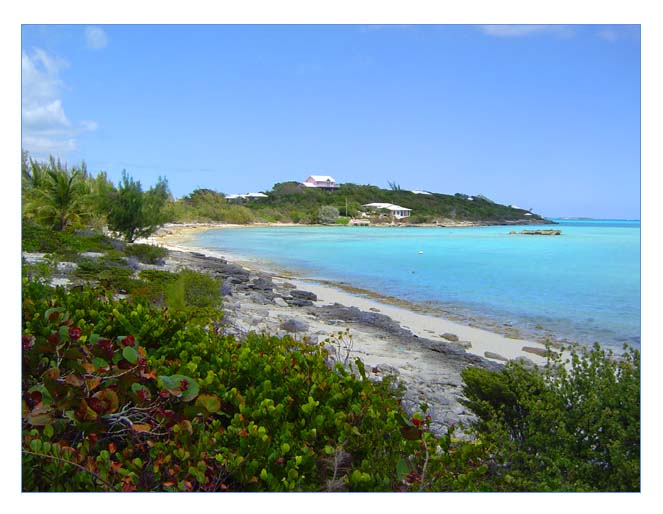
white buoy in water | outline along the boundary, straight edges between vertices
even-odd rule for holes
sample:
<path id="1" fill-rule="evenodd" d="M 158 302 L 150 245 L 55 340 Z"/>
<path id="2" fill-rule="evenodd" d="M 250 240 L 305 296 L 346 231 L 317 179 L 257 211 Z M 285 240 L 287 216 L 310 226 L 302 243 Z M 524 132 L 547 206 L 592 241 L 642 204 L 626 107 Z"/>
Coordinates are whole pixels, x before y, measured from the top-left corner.
<path id="1" fill-rule="evenodd" d="M 424 252 L 423 251 L 419 251 L 418 254 L 423 254 Z"/>

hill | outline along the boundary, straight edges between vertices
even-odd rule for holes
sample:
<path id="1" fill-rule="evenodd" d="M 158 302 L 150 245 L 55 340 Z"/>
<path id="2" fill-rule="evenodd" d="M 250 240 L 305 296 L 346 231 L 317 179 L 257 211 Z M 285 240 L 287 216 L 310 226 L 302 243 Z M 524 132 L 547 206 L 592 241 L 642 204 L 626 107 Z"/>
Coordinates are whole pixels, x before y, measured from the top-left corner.
<path id="1" fill-rule="evenodd" d="M 271 191 L 265 191 L 266 198 L 239 198 L 227 199 L 220 194 L 210 190 L 197 190 L 179 201 L 178 218 L 202 217 L 217 221 L 229 221 L 229 215 L 236 222 L 244 223 L 254 221 L 308 223 L 319 223 L 320 209 L 324 206 L 334 207 L 341 216 L 348 218 L 358 217 L 365 213 L 374 222 L 398 222 L 402 224 L 432 224 L 451 225 L 459 223 L 486 224 L 546 224 L 551 222 L 539 215 L 520 208 L 498 204 L 481 195 L 473 196 L 458 193 L 454 195 L 436 193 L 420 194 L 398 188 L 384 189 L 371 185 L 343 184 L 332 190 L 317 188 L 309 188 L 298 182 L 275 183 Z M 413 211 L 409 217 L 397 221 L 378 209 L 369 209 L 363 206 L 370 203 L 387 203 L 401 206 Z"/>

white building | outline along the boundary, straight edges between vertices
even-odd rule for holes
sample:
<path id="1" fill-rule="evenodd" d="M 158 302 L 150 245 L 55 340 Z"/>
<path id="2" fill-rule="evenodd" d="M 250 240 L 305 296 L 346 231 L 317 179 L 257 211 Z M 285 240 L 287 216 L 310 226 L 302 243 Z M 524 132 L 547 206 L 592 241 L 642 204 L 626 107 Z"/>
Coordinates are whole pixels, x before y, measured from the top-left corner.
<path id="1" fill-rule="evenodd" d="M 239 198 L 243 199 L 262 198 L 268 198 L 268 195 L 261 193 L 257 193 L 235 194 L 226 195 L 225 198 L 228 200 L 239 199 Z"/>
<path id="2" fill-rule="evenodd" d="M 429 191 L 419 190 L 412 190 L 411 192 L 415 194 L 422 195 L 430 195 L 433 193 L 427 192 Z"/>
<path id="3" fill-rule="evenodd" d="M 338 187 L 336 183 L 334 178 L 330 176 L 326 176 L 310 175 L 303 183 L 306 187 L 315 188 L 322 188 L 333 189 Z"/>
<path id="4" fill-rule="evenodd" d="M 411 209 L 388 203 L 369 203 L 362 206 L 377 209 L 383 209 L 387 210 L 397 219 L 405 218 L 410 216 L 412 211 Z"/>

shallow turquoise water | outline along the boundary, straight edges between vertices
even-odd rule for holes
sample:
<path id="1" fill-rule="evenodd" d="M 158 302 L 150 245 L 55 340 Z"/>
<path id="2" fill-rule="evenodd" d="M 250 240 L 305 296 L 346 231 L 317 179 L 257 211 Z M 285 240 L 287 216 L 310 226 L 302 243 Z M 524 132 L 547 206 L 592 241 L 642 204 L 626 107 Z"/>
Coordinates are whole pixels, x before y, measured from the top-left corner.
<path id="1" fill-rule="evenodd" d="M 596 341 L 605 345 L 621 347 L 624 342 L 640 347 L 640 223 L 636 221 L 603 220 L 599 221 L 559 220 L 559 226 L 539 227 L 562 229 L 562 236 L 512 236 L 507 232 L 537 227 L 424 228 L 336 227 L 278 227 L 216 230 L 201 233 L 189 244 L 255 258 L 289 269 L 307 277 L 345 282 L 354 286 L 415 302 L 432 303 L 463 317 L 473 317 L 496 323 L 509 323 L 529 334 L 540 335 L 542 328 L 560 337 L 588 345 Z"/>

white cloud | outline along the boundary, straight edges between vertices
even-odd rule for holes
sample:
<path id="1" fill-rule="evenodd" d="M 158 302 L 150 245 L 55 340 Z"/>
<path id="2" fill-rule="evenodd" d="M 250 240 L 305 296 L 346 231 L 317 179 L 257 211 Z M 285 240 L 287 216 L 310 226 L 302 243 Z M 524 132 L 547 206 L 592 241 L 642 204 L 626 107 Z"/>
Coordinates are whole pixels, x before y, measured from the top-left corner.
<path id="1" fill-rule="evenodd" d="M 617 32 L 614 29 L 610 28 L 603 28 L 598 33 L 599 37 L 608 41 L 612 42 L 616 41 L 619 37 Z"/>
<path id="2" fill-rule="evenodd" d="M 86 44 L 88 48 L 96 50 L 101 49 L 107 46 L 108 42 L 108 37 L 103 29 L 99 27 L 89 26 L 85 28 L 85 38 Z"/>
<path id="3" fill-rule="evenodd" d="M 55 138 L 46 136 L 32 135 L 24 135 L 22 139 L 22 148 L 28 150 L 32 157 L 43 159 L 51 155 L 56 156 L 76 150 L 77 147 L 75 138 Z"/>
<path id="4" fill-rule="evenodd" d="M 609 42 L 613 43 L 619 40 L 629 40 L 640 41 L 640 27 L 637 25 L 612 25 L 602 27 L 598 32 L 598 37 Z"/>
<path id="5" fill-rule="evenodd" d="M 33 130 L 43 130 L 62 129 L 70 127 L 70 123 L 65 114 L 60 100 L 55 100 L 50 103 L 45 105 L 37 105 L 30 107 L 24 107 L 22 111 L 22 120 L 24 129 Z"/>
<path id="6" fill-rule="evenodd" d="M 76 138 L 80 133 L 96 130 L 98 124 L 93 121 L 82 121 L 75 125 L 71 123 L 65 112 L 61 98 L 65 85 L 59 74 L 69 66 L 67 62 L 49 55 L 41 49 L 35 49 L 30 53 L 22 52 L 22 147 L 36 157 L 43 158 L 51 154 L 58 155 L 67 153 L 76 149 Z"/>
<path id="7" fill-rule="evenodd" d="M 94 121 L 90 120 L 84 120 L 79 123 L 82 129 L 86 131 L 96 131 L 98 128 L 98 123 Z"/>
<path id="8" fill-rule="evenodd" d="M 571 27 L 564 25 L 481 25 L 477 28 L 486 35 L 497 37 L 520 37 L 541 34 L 546 34 L 561 37 L 571 37 L 575 34 Z"/>

